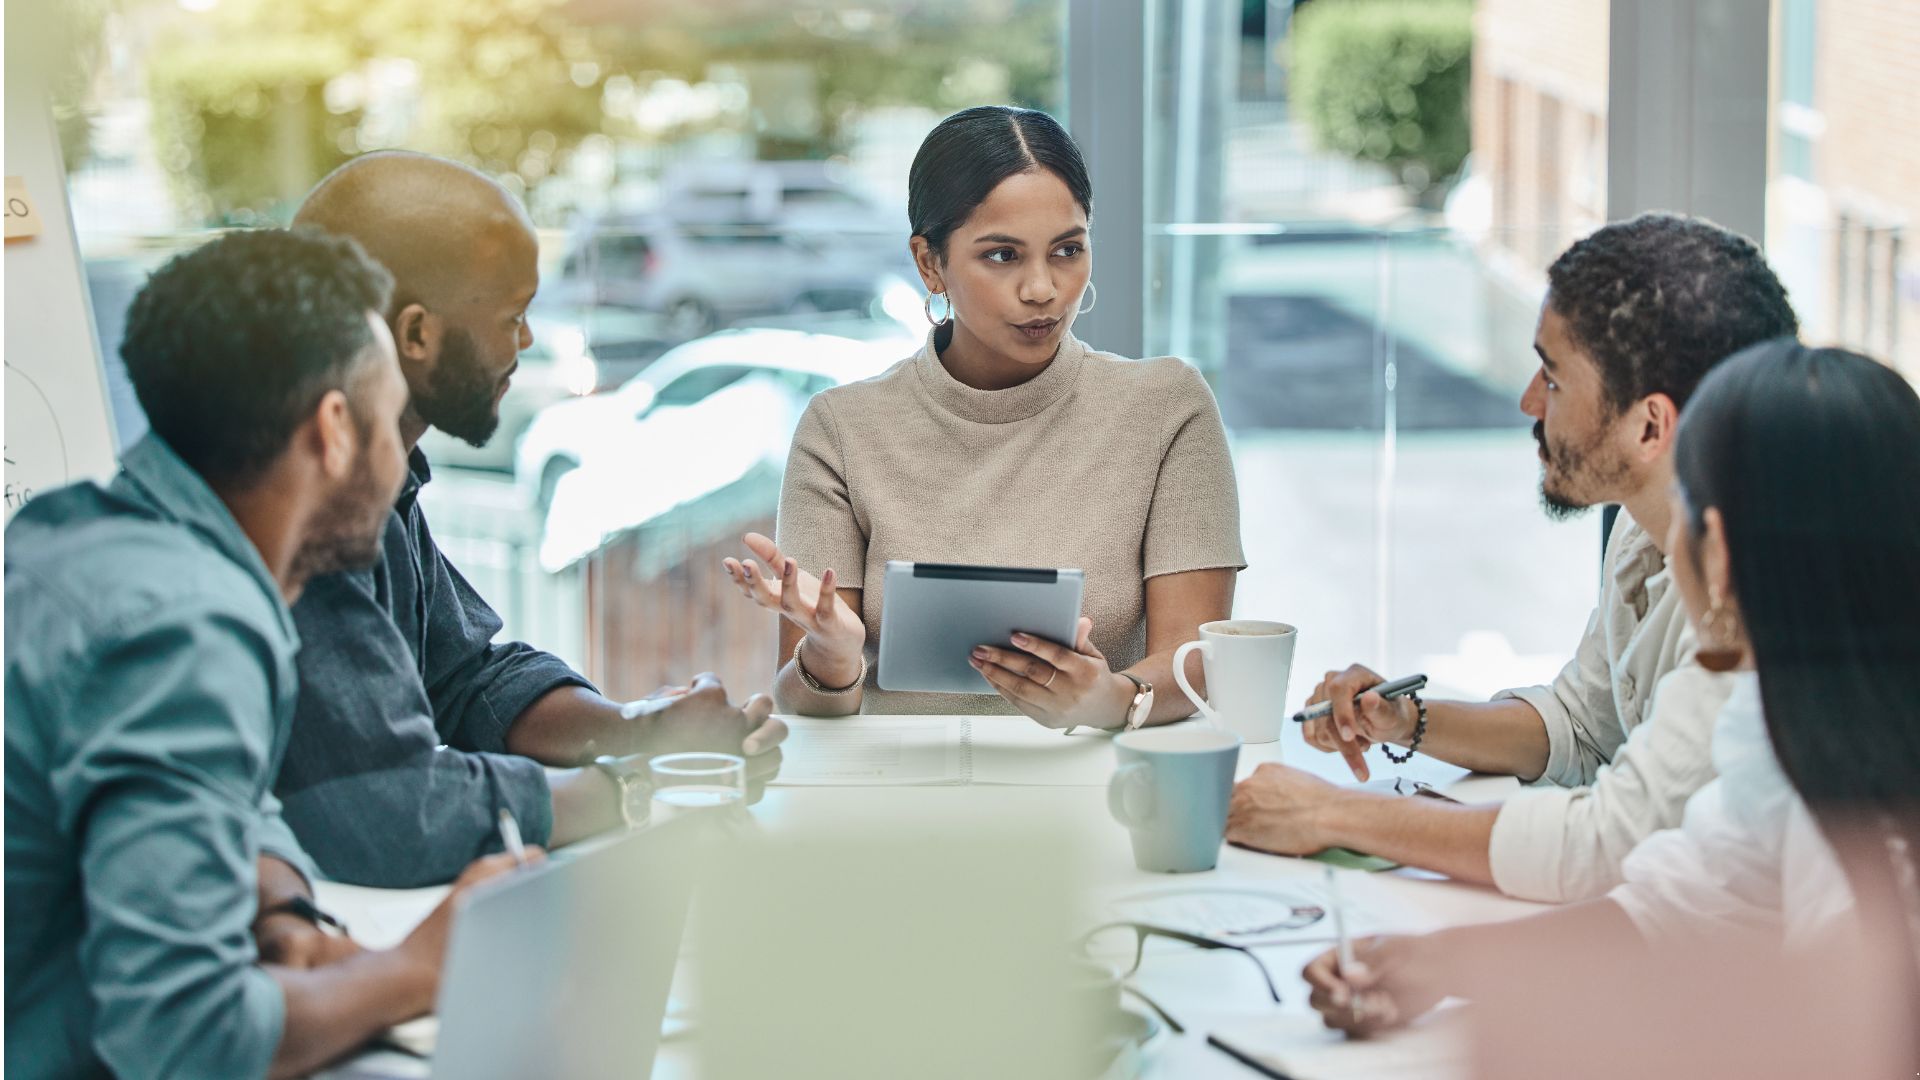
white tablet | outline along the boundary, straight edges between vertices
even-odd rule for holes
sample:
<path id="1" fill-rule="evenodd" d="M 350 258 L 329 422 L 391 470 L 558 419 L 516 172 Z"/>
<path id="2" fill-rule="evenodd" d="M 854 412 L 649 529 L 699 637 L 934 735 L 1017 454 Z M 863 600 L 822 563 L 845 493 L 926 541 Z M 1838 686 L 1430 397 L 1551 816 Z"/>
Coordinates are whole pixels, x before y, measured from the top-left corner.
<path id="1" fill-rule="evenodd" d="M 1071 646 L 1080 614 L 1084 575 L 1079 569 L 1031 569 L 895 561 L 886 564 L 876 683 L 883 690 L 975 694 L 996 692 L 983 676 L 969 665 L 972 649 L 984 643 L 1012 649 L 1010 638 L 1017 631 Z"/>

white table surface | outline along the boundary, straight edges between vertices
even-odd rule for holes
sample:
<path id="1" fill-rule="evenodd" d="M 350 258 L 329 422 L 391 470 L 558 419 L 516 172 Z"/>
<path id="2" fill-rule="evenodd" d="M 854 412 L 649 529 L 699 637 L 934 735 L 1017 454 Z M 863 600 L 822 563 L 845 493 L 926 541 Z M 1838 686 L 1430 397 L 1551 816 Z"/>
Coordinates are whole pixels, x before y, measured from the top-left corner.
<path id="1" fill-rule="evenodd" d="M 1067 823 L 1090 845 L 1102 892 L 1172 886 L 1281 887 L 1291 884 L 1317 890 L 1325 872 L 1320 862 L 1273 856 L 1226 846 L 1215 871 L 1175 875 L 1142 872 L 1134 867 L 1127 831 L 1109 819 L 1104 788 L 969 785 L 904 787 L 772 787 L 750 812 L 767 831 L 809 830 L 846 820 L 869 820 L 893 811 L 913 810 L 960 816 L 995 808 Z M 1274 1008 L 1251 963 L 1226 951 L 1167 951 L 1151 954 L 1133 981 L 1187 1026 L 1186 1034 L 1169 1039 L 1149 1063 L 1145 1077 L 1250 1077 L 1258 1075 L 1205 1042 L 1208 1032 L 1272 1017 Z M 1373 928 L 1414 932 L 1450 925 L 1514 918 L 1539 909 L 1540 905 L 1509 899 L 1488 888 L 1458 883 L 1424 872 L 1404 869 L 1379 873 L 1340 871 L 1342 895 L 1353 910 L 1366 912 Z M 391 944 L 436 903 L 444 888 L 390 892 L 321 883 L 318 901 L 360 914 L 355 934 L 372 946 Z M 1513 780 L 1463 776 L 1460 770 L 1421 757 L 1403 768 L 1387 764 L 1375 754 L 1370 760 L 1376 776 L 1401 774 L 1445 786 L 1467 801 L 1500 799 L 1516 789 Z M 1279 743 L 1244 747 L 1239 768 L 1242 778 L 1263 762 L 1281 759 L 1339 783 L 1353 782 L 1342 759 L 1308 748 L 1290 723 Z M 1307 992 L 1298 972 L 1325 944 L 1293 944 L 1258 948 L 1282 995 L 1281 1011 L 1305 1014 Z M 663 1045 L 653 1076 L 676 1079 L 696 1075 L 690 1045 L 673 1040 Z"/>

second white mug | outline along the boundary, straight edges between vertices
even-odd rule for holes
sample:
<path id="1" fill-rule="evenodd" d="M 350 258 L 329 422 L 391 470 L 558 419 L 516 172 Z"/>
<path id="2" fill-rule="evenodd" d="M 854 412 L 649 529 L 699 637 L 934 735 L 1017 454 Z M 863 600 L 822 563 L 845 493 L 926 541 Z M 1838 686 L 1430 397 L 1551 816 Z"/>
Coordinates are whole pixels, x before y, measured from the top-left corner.
<path id="1" fill-rule="evenodd" d="M 1289 624 L 1259 620 L 1219 620 L 1200 626 L 1200 639 L 1180 645 L 1173 657 L 1175 681 L 1206 717 L 1217 726 L 1239 735 L 1246 744 L 1276 742 L 1280 734 L 1297 631 Z M 1201 651 L 1208 694 L 1203 698 L 1186 677 L 1185 662 L 1189 652 Z"/>

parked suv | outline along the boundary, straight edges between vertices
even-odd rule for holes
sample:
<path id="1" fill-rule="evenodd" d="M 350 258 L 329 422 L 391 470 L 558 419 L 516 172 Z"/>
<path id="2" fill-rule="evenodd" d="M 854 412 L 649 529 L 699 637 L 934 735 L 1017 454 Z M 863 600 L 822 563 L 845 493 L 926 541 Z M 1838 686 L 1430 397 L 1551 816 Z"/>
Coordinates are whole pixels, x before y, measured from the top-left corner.
<path id="1" fill-rule="evenodd" d="M 572 239 L 563 258 L 558 280 L 542 290 L 553 304 L 569 308 L 612 306 L 664 315 L 664 336 L 673 341 L 691 340 L 736 319 L 772 313 L 858 309 L 869 303 L 890 271 L 884 258 L 828 239 L 798 237 L 757 224 L 688 224 L 657 215 L 607 217 L 593 221 Z"/>

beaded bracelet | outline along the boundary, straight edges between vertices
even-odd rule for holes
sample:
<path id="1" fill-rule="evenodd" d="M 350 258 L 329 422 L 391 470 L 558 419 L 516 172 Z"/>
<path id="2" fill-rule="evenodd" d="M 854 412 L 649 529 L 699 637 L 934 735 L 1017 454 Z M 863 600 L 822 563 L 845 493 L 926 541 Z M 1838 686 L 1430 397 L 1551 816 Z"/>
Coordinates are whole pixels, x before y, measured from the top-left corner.
<path id="1" fill-rule="evenodd" d="M 1427 727 L 1428 715 L 1426 703 L 1416 692 L 1407 695 L 1417 707 L 1418 717 L 1414 733 L 1407 750 L 1403 755 L 1396 755 L 1391 746 L 1383 745 L 1382 751 L 1390 762 L 1396 764 L 1404 764 L 1412 759 L 1423 739 Z"/>

